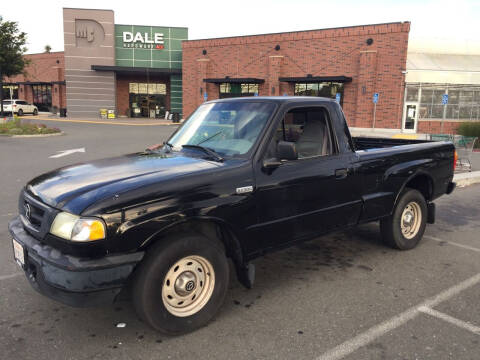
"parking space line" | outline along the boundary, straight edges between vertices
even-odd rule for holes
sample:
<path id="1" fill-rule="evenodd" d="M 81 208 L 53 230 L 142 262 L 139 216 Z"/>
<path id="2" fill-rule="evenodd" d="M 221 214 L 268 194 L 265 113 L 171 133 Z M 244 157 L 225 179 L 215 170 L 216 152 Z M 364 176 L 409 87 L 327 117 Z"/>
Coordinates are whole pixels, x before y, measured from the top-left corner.
<path id="1" fill-rule="evenodd" d="M 472 324 L 458 319 L 446 314 L 430 308 L 425 306 L 423 306 L 417 309 L 421 312 L 440 319 L 457 326 L 465 329 L 476 334 L 480 335 L 480 327 L 476 326 Z"/>
<path id="2" fill-rule="evenodd" d="M 419 308 L 424 307 L 433 307 L 445 301 L 480 282 L 480 273 L 479 273 L 462 282 L 447 289 L 417 305 L 379 324 L 333 348 L 320 355 L 316 360 L 337 360 L 342 359 L 362 347 L 391 331 L 397 328 L 416 317 L 420 313 Z"/>
<path id="3" fill-rule="evenodd" d="M 0 281 L 13 278 L 24 274 L 25 273 L 19 272 L 18 273 L 14 273 L 9 275 L 0 275 Z"/>
<path id="4" fill-rule="evenodd" d="M 480 252 L 480 248 L 470 247 L 472 246 L 465 245 L 455 242 L 443 240 L 432 236 L 426 235 L 424 237 L 438 242 L 445 243 L 462 248 L 473 251 Z"/>

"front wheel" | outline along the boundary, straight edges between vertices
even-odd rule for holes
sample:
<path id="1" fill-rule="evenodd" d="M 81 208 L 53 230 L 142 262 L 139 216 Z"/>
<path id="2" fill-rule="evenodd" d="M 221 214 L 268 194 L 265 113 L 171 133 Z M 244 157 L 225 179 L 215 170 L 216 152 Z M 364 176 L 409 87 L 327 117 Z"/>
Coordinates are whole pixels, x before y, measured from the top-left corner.
<path id="1" fill-rule="evenodd" d="M 38 115 L 38 110 L 36 109 L 33 110 L 33 114 L 34 116 Z"/>
<path id="2" fill-rule="evenodd" d="M 133 286 L 133 300 L 136 311 L 140 318 L 157 330 L 168 335 L 176 335 L 192 331 L 208 323 L 218 311 L 223 303 L 228 288 L 229 276 L 229 267 L 222 244 L 218 242 L 199 235 L 184 235 L 166 239 L 149 250 L 147 255 L 136 274 Z"/>
<path id="3" fill-rule="evenodd" d="M 19 109 L 17 113 L 18 116 L 23 116 L 24 114 L 23 110 L 21 109 Z"/>
<path id="4" fill-rule="evenodd" d="M 423 236 L 426 227 L 427 213 L 427 205 L 424 197 L 418 190 L 406 188 L 401 194 L 398 200 L 392 215 L 380 221 L 380 228 L 383 239 L 390 247 L 402 250 L 408 250 L 416 247 Z"/>

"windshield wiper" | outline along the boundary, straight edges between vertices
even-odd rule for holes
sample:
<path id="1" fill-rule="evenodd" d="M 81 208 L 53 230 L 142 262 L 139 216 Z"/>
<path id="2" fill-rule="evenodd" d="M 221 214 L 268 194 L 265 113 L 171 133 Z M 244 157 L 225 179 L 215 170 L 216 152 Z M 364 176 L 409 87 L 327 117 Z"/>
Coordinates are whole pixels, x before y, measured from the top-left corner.
<path id="1" fill-rule="evenodd" d="M 186 144 L 181 146 L 183 147 L 181 148 L 186 148 L 197 149 L 201 150 L 209 155 L 217 161 L 219 162 L 223 162 L 224 160 L 224 158 L 222 157 L 217 153 L 211 149 L 208 148 L 197 144 Z"/>
<path id="2" fill-rule="evenodd" d="M 196 144 L 197 145 L 199 145 L 208 141 L 212 139 L 218 135 L 224 132 L 222 131 L 218 131 L 218 132 L 211 136 L 206 138 L 207 139 L 204 139 Z"/>

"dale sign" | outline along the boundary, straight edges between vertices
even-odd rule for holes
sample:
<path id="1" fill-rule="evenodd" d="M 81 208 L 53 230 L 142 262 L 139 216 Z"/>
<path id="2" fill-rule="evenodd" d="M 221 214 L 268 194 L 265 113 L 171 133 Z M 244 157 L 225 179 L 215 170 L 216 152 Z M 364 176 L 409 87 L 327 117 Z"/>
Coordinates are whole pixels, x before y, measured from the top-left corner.
<path id="1" fill-rule="evenodd" d="M 155 32 L 153 34 L 137 32 L 136 33 L 132 32 L 125 31 L 122 33 L 123 45 L 124 48 L 131 48 L 154 49 L 164 49 L 164 34 Z"/>

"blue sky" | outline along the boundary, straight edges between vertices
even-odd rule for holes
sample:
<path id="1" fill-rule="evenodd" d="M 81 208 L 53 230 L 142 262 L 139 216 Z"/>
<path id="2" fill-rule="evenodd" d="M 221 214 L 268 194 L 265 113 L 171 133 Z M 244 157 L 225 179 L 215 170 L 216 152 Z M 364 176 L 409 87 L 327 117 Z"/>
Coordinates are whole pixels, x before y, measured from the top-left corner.
<path id="1" fill-rule="evenodd" d="M 241 1 L 215 0 L 193 1 L 135 1 L 51 0 L 43 1 L 23 0 L 21 4 L 11 1 L 1 1 L 0 14 L 4 19 L 18 21 L 21 29 L 29 34 L 29 53 L 41 52 L 46 44 L 51 45 L 54 51 L 63 51 L 62 7 L 95 8 L 114 9 L 116 23 L 188 27 L 190 39 L 289 31 L 400 21 L 411 21 L 410 46 L 421 50 L 430 47 L 444 49 L 445 52 L 467 52 L 480 53 L 480 0 L 392 1 L 355 1 L 349 0 L 331 1 L 293 0 Z"/>

